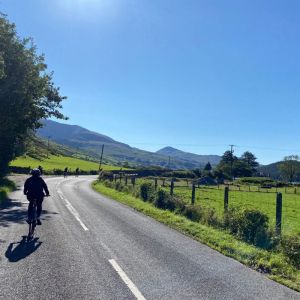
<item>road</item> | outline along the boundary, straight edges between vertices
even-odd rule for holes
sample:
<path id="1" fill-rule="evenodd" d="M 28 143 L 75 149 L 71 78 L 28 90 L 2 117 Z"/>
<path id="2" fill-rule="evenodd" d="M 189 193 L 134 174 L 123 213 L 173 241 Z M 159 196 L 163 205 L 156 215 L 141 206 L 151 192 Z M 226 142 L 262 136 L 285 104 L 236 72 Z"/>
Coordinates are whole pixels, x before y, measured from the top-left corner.
<path id="1" fill-rule="evenodd" d="M 300 299 L 299 294 L 277 283 L 231 259 L 125 206 L 96 193 L 90 188 L 90 184 L 96 178 L 87 176 L 76 178 L 46 178 L 52 197 L 44 199 L 42 225 L 37 227 L 36 238 L 33 242 L 26 243 L 23 237 L 27 232 L 27 227 L 25 222 L 27 201 L 21 190 L 11 193 L 11 200 L 0 211 L 0 299 L 211 299 Z"/>

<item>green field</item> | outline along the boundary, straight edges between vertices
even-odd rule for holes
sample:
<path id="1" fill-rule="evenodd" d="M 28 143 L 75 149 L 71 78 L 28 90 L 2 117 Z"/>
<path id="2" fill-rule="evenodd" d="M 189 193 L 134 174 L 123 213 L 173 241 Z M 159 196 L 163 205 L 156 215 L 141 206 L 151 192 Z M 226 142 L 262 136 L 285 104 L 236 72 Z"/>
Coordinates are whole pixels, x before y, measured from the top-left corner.
<path id="1" fill-rule="evenodd" d="M 271 228 L 275 228 L 276 212 L 276 190 L 275 188 L 268 190 L 260 189 L 256 186 L 250 187 L 250 193 L 249 190 L 249 186 L 229 186 L 229 208 L 235 208 L 239 209 L 250 208 L 255 208 L 265 213 L 269 218 L 269 223 Z M 283 233 L 289 234 L 300 233 L 300 196 L 297 188 L 295 194 L 295 188 L 278 188 L 277 191 L 282 193 L 282 227 Z M 200 205 L 205 208 L 213 208 L 220 219 L 223 218 L 224 212 L 224 186 L 201 186 L 196 188 L 195 193 L 195 205 Z M 186 181 L 176 181 L 174 187 L 174 196 L 176 196 L 187 204 L 191 204 L 192 189 L 190 185 L 187 186 Z M 164 189 L 168 191 L 170 190 L 170 181 L 166 179 Z M 162 185 L 162 181 L 158 180 L 158 186 Z M 141 179 L 137 181 L 138 185 L 143 180 Z M 155 180 L 146 179 L 152 182 Z"/>
<path id="2" fill-rule="evenodd" d="M 30 168 L 37 168 L 39 165 L 42 166 L 45 171 L 53 171 L 53 169 L 58 169 L 62 170 L 67 167 L 70 171 L 74 171 L 77 167 L 83 171 L 97 171 L 99 167 L 99 164 L 95 162 L 87 161 L 71 157 L 51 155 L 48 159 L 46 158 L 42 160 L 35 159 L 30 157 L 19 157 L 10 163 L 10 167 L 11 166 Z M 117 166 L 106 165 L 102 164 L 102 170 L 118 170 L 121 168 Z"/>

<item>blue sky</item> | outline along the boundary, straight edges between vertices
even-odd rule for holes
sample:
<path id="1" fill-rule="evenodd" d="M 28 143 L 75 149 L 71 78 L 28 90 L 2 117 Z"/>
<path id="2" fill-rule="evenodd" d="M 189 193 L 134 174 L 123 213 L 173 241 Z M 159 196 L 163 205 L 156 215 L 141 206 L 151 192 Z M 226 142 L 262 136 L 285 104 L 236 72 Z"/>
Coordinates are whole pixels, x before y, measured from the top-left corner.
<path id="1" fill-rule="evenodd" d="M 62 94 L 68 96 L 63 111 L 70 119 L 67 123 L 80 125 L 142 149 L 153 151 L 169 145 L 185 151 L 201 154 L 221 154 L 234 143 L 237 156 L 247 150 L 252 151 L 262 164 L 281 160 L 285 155 L 300 154 L 300 140 L 297 133 L 300 108 L 300 1 L 288 1 L 174 0 L 10 0 L 0 0 L 0 11 L 7 14 L 9 20 L 15 23 L 20 37 L 32 36 L 40 53 L 44 53 L 49 70 L 54 70 L 54 83 L 61 87 Z"/>

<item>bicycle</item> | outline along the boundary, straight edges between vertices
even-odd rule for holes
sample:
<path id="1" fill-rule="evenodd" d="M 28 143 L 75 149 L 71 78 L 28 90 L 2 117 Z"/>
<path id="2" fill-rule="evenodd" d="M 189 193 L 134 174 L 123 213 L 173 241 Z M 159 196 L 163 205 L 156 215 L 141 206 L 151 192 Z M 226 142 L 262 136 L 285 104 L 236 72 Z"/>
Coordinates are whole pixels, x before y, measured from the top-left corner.
<path id="1" fill-rule="evenodd" d="M 30 201 L 32 201 L 32 208 L 30 216 L 28 216 L 29 231 L 28 232 L 27 241 L 29 241 L 33 239 L 35 228 L 37 224 L 37 200 L 35 199 L 34 199 Z"/>
<path id="2" fill-rule="evenodd" d="M 28 232 L 27 241 L 29 241 L 33 239 L 34 235 L 35 228 L 37 225 L 37 219 L 38 221 L 37 214 L 37 200 L 35 197 L 32 201 L 32 207 L 30 215 L 28 217 L 29 230 Z M 49 197 L 51 195 L 45 195 L 45 197 Z"/>

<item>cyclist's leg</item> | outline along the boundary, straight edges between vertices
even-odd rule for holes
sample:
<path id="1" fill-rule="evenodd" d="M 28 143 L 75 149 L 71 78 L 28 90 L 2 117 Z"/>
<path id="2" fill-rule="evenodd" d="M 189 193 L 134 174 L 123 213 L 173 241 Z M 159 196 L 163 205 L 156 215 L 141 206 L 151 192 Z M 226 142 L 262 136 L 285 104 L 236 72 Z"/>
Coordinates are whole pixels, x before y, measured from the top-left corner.
<path id="1" fill-rule="evenodd" d="M 28 198 L 29 202 L 27 216 L 29 223 L 32 218 L 33 206 L 33 202 L 29 199 Z"/>
<path id="2" fill-rule="evenodd" d="M 37 219 L 40 219 L 41 214 L 42 210 L 42 206 L 43 198 L 41 198 L 37 200 Z"/>

